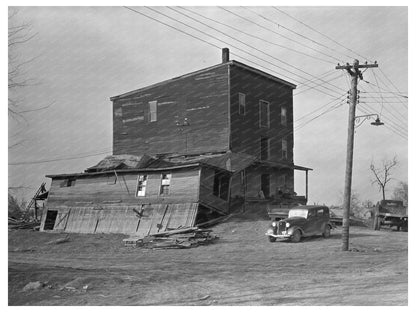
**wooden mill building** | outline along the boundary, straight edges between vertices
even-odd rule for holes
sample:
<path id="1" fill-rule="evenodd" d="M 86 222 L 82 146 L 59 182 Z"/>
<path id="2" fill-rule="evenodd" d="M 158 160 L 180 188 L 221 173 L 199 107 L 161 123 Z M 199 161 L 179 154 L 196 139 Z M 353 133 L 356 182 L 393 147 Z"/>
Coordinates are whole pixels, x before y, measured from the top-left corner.
<path id="1" fill-rule="evenodd" d="M 297 166 L 293 162 L 293 84 L 252 67 L 229 59 L 228 49 L 223 49 L 223 60 L 220 64 L 136 90 L 112 97 L 113 107 L 113 154 L 83 173 L 48 175 L 52 180 L 46 211 L 43 215 L 41 230 L 93 233 L 111 232 L 143 235 L 182 226 L 191 226 L 248 205 L 253 202 L 266 204 L 277 203 L 284 197 L 307 203 L 308 168 Z M 300 197 L 294 193 L 294 170 L 303 170 L 306 174 L 306 197 Z"/>

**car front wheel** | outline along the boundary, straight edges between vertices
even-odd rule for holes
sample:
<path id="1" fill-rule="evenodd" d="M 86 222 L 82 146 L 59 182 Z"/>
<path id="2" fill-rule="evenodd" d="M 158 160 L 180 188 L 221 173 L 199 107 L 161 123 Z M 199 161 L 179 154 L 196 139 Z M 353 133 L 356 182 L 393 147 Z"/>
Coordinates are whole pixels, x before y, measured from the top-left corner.
<path id="1" fill-rule="evenodd" d="M 329 238 L 330 236 L 330 232 L 331 230 L 329 225 L 326 225 L 325 230 L 323 234 L 324 239 L 325 238 Z"/>
<path id="2" fill-rule="evenodd" d="M 300 230 L 296 230 L 293 234 L 291 238 L 291 242 L 296 243 L 298 243 L 301 239 L 301 234 Z"/>
<path id="3" fill-rule="evenodd" d="M 276 241 L 276 237 L 270 236 L 268 236 L 270 242 L 275 242 Z"/>

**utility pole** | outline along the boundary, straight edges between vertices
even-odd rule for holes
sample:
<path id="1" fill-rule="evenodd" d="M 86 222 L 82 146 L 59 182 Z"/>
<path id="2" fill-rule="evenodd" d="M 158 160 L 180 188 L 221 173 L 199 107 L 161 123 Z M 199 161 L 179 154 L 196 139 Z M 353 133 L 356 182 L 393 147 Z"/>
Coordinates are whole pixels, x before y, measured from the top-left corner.
<path id="1" fill-rule="evenodd" d="M 340 66 L 339 64 L 334 68 L 339 69 L 343 69 L 347 70 L 351 77 L 350 104 L 348 122 L 347 156 L 346 161 L 345 186 L 344 191 L 343 223 L 342 232 L 342 251 L 349 251 L 349 228 L 351 193 L 352 177 L 353 157 L 355 118 L 355 114 L 357 102 L 357 92 L 358 78 L 363 79 L 360 68 L 378 67 L 377 63 L 360 65 L 358 60 L 354 60 L 353 65 L 348 64 Z"/>

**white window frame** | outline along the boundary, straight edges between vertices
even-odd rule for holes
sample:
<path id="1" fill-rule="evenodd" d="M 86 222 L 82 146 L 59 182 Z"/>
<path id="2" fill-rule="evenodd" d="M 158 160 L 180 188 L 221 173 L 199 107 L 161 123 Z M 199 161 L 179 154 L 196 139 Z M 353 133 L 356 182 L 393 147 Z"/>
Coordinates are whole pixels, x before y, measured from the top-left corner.
<path id="1" fill-rule="evenodd" d="M 262 128 L 270 128 L 270 102 L 264 100 L 260 100 L 259 103 L 259 127 Z M 266 104 L 267 110 L 267 116 L 266 121 L 267 119 L 267 124 L 265 125 L 262 124 L 262 104 Z"/>
<path id="2" fill-rule="evenodd" d="M 145 196 L 146 192 L 147 180 L 147 175 L 145 174 L 140 174 L 138 177 L 137 181 L 136 196 L 137 197 L 141 197 Z"/>
<path id="3" fill-rule="evenodd" d="M 149 109 L 149 122 L 156 122 L 157 120 L 157 101 L 151 101 L 148 103 Z"/>
<path id="4" fill-rule="evenodd" d="M 172 174 L 170 173 L 162 173 L 161 176 L 161 183 L 160 190 L 159 194 L 161 195 L 169 195 L 170 191 L 170 187 Z M 169 193 L 165 194 L 162 192 L 164 186 L 168 186 L 168 192 Z"/>
<path id="5" fill-rule="evenodd" d="M 281 107 L 281 124 L 285 126 L 287 125 L 287 108 L 285 107 Z"/>
<path id="6" fill-rule="evenodd" d="M 244 116 L 246 113 L 246 95 L 243 93 L 239 93 L 239 105 L 238 109 L 239 115 L 240 115 Z"/>

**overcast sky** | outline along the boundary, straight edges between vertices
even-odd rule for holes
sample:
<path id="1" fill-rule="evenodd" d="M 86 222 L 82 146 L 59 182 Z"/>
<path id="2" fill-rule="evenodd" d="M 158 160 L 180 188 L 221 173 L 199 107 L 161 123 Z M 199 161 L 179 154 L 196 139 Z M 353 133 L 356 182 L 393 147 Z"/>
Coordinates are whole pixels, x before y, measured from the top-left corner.
<path id="1" fill-rule="evenodd" d="M 344 93 L 350 88 L 346 73 L 335 69 L 337 63 L 352 62 L 353 58 L 379 64 L 379 69 L 368 69 L 359 85 L 361 91 L 357 114 L 378 113 L 386 126 L 376 127 L 370 125 L 370 119 L 356 129 L 354 153 L 353 188 L 363 200 L 377 201 L 381 196 L 376 187 L 371 185 L 370 162 L 380 164 L 382 160 L 397 157 L 399 164 L 393 171 L 394 181 L 388 186 L 388 196 L 398 181 L 407 181 L 408 175 L 407 118 L 407 99 L 391 93 L 383 93 L 383 101 L 377 91 L 399 91 L 406 96 L 408 91 L 408 15 L 407 7 L 279 7 L 303 24 L 270 7 L 226 8 L 245 19 L 217 7 L 187 7 L 187 9 L 235 28 L 231 29 L 180 8 L 175 9 L 246 43 L 246 45 L 165 7 L 152 8 L 187 25 L 181 24 L 144 7 L 133 8 L 159 21 L 153 20 L 122 7 L 21 7 L 13 20 L 14 24 L 29 23 L 35 37 L 14 51 L 22 61 L 35 58 L 25 66 L 25 75 L 36 83 L 21 89 L 12 96 L 18 96 L 23 111 L 52 105 L 46 109 L 25 114 L 26 120 L 17 122 L 9 119 L 9 144 L 23 140 L 21 144 L 9 150 L 9 186 L 26 186 L 26 193 L 33 193 L 42 181 L 48 181 L 46 174 L 81 172 L 112 153 L 112 104 L 109 97 L 220 63 L 222 51 L 217 47 L 230 47 L 231 58 L 268 72 L 298 85 L 294 98 L 295 139 L 294 158 L 295 164 L 313 168 L 309 176 L 310 203 L 339 204 L 344 185 L 348 107 Z M 295 174 L 295 188 L 300 195 L 304 194 L 304 173 Z M 159 22 L 171 25 L 207 42 L 201 41 L 164 25 Z M 309 80 L 321 85 L 312 89 L 302 83 Z M 192 26 L 210 35 L 202 34 L 186 26 Z M 268 42 L 251 37 L 243 32 L 262 38 Z M 322 33 L 318 33 L 304 24 Z"/>

